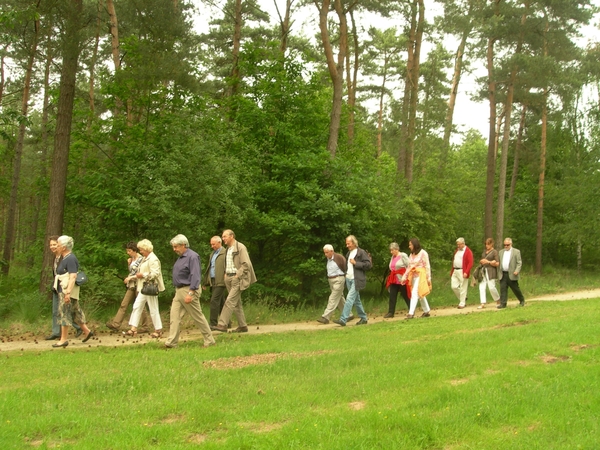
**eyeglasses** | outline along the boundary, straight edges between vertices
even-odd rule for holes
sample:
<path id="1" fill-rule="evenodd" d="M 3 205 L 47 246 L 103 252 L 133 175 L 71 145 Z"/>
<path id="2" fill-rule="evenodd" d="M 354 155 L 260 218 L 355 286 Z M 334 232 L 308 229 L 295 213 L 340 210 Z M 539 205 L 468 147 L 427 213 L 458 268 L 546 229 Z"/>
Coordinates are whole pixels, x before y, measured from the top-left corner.
<path id="1" fill-rule="evenodd" d="M 508 247 L 512 244 L 504 244 L 504 247 Z"/>

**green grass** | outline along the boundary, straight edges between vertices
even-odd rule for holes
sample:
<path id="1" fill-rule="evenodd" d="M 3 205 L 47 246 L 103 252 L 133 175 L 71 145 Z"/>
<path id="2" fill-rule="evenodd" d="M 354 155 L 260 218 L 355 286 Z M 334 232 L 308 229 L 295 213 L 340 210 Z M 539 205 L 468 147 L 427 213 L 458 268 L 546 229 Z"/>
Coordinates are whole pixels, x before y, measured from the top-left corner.
<path id="1" fill-rule="evenodd" d="M 0 353 L 0 424 L 1 448 L 180 449 L 191 448 L 278 449 L 282 448 L 439 449 L 534 449 L 597 448 L 600 430 L 597 418 L 600 413 L 599 371 L 598 299 L 572 302 L 541 302 L 497 312 L 432 318 L 334 329 L 327 331 L 264 335 L 220 336 L 217 346 L 202 350 L 200 342 L 188 342 L 173 351 L 164 351 L 155 343 L 133 348 Z M 232 365 L 246 362 L 255 362 L 238 368 Z"/>

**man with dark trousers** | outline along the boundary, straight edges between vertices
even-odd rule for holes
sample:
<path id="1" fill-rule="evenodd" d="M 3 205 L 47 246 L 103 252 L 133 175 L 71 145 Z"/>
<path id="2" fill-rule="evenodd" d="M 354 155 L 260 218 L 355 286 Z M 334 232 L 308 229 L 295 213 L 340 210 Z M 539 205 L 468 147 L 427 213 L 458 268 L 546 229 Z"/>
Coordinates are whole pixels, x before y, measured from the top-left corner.
<path id="1" fill-rule="evenodd" d="M 508 237 L 504 239 L 504 248 L 499 253 L 499 263 L 497 263 L 500 267 L 499 273 L 500 285 L 500 303 L 496 308 L 502 309 L 507 307 L 508 291 L 509 286 L 518 299 L 521 307 L 525 305 L 525 300 L 518 283 L 520 271 L 522 267 L 522 263 L 520 251 L 512 246 L 512 239 Z"/>
<path id="2" fill-rule="evenodd" d="M 214 327 L 218 325 L 218 319 L 224 305 L 227 295 L 224 278 L 225 272 L 225 255 L 226 251 L 222 244 L 222 240 L 220 236 L 213 236 L 210 241 L 210 245 L 213 250 L 208 259 L 208 265 L 203 278 L 203 289 L 210 287 L 211 291 L 210 306 L 210 317 L 209 324 Z"/>

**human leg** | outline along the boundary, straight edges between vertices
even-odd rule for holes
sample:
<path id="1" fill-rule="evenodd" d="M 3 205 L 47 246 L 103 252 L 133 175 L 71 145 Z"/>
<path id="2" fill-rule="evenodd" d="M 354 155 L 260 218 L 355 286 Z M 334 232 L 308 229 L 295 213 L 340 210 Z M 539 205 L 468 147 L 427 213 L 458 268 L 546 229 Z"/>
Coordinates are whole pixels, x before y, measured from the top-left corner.
<path id="1" fill-rule="evenodd" d="M 451 277 L 451 288 L 455 295 L 459 301 L 459 306 L 465 306 L 462 302 L 461 295 L 461 290 L 463 281 L 462 270 L 454 270 L 454 271 Z"/>
<path id="2" fill-rule="evenodd" d="M 358 291 L 355 290 L 354 281 L 353 279 L 347 279 L 345 280 L 348 291 L 345 302 L 343 311 L 339 319 L 339 321 L 345 324 L 351 314 L 352 308 L 355 302 Z"/>
<path id="3" fill-rule="evenodd" d="M 203 336 L 205 346 L 211 345 L 215 343 L 210 327 L 202 311 L 201 306 L 199 300 L 199 292 L 197 291 L 193 294 L 192 302 L 188 303 L 183 302 L 182 306 L 184 307 L 186 311 L 194 321 L 201 332 Z"/>
<path id="4" fill-rule="evenodd" d="M 342 303 L 345 280 L 345 277 L 337 277 L 328 280 L 329 282 L 331 292 L 328 301 L 328 303 L 322 317 L 330 321 L 332 315 L 336 308 L 341 310 L 343 313 L 343 303 Z"/>
<path id="5" fill-rule="evenodd" d="M 225 292 L 225 286 L 214 286 L 211 288 L 210 311 L 210 325 L 216 326 L 218 323 L 219 316 L 222 311 L 226 299 Z"/>
<path id="6" fill-rule="evenodd" d="M 498 301 L 500 299 L 500 295 L 497 290 L 496 285 L 496 280 L 494 279 L 488 279 L 487 284 L 491 295 L 494 301 Z"/>
<path id="7" fill-rule="evenodd" d="M 148 297 L 143 294 L 139 292 L 136 297 L 133 307 L 129 322 L 132 331 L 136 331 L 139 324 L 142 312 L 146 304 Z"/>
<path id="8" fill-rule="evenodd" d="M 400 285 L 400 287 L 399 291 L 406 304 L 407 308 L 407 311 L 410 307 L 410 299 L 408 291 L 407 286 L 405 283 L 404 285 Z"/>
<path id="9" fill-rule="evenodd" d="M 228 291 L 228 295 L 224 306 L 220 316 L 218 326 L 226 329 L 231 320 L 231 316 L 235 313 L 239 327 L 246 327 L 247 325 L 241 302 L 241 292 L 239 284 L 239 279 L 236 277 L 230 277 L 226 276 L 225 280 Z"/>
<path id="10" fill-rule="evenodd" d="M 418 292 L 419 276 L 413 276 L 411 283 L 412 283 L 412 290 L 411 295 L 410 306 L 408 315 L 410 316 L 414 316 L 414 315 L 419 298 Z"/>
<path id="11" fill-rule="evenodd" d="M 134 301 L 136 297 L 136 293 L 135 289 L 127 289 L 121 303 L 119 308 L 114 318 L 106 323 L 107 327 L 118 330 L 122 323 L 128 307 L 130 303 Z"/>
<path id="12" fill-rule="evenodd" d="M 58 309 L 59 305 L 59 298 L 58 293 L 53 290 L 52 293 L 52 331 L 51 336 L 61 336 L 61 327 L 59 323 L 60 318 L 59 317 L 59 313 Z"/>
<path id="13" fill-rule="evenodd" d="M 162 325 L 162 321 L 160 315 L 159 309 L 158 296 L 146 296 L 148 305 L 150 311 L 150 315 L 155 331 L 161 331 L 163 326 Z"/>
<path id="14" fill-rule="evenodd" d="M 397 284 L 390 284 L 389 289 L 388 313 L 387 315 L 386 313 L 386 317 L 392 317 L 394 316 L 397 300 L 397 298 L 400 288 L 401 285 Z"/>
<path id="15" fill-rule="evenodd" d="M 173 299 L 170 311 L 170 322 L 169 335 L 165 343 L 166 347 L 175 347 L 178 342 L 180 334 L 180 325 L 181 321 L 185 315 L 186 311 L 183 306 L 185 295 L 188 290 L 188 286 L 184 288 L 177 288 Z"/>
<path id="16" fill-rule="evenodd" d="M 500 303 L 499 308 L 504 308 L 507 306 L 508 288 L 508 279 L 509 281 L 508 273 L 503 273 L 503 275 L 501 279 L 500 280 Z"/>
<path id="17" fill-rule="evenodd" d="M 524 305 L 525 301 L 524 297 L 520 289 L 518 282 L 518 280 L 512 280 L 508 279 L 508 285 L 511 289 L 519 301 L 522 307 Z"/>

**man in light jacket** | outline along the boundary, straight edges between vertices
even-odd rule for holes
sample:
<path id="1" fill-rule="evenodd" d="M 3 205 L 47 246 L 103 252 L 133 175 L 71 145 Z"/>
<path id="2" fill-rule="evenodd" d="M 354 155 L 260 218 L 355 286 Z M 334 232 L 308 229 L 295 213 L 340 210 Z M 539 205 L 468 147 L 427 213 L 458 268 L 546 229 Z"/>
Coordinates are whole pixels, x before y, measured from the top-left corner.
<path id="1" fill-rule="evenodd" d="M 248 332 L 248 329 L 243 309 L 241 297 L 241 293 L 251 285 L 257 281 L 249 255 L 246 246 L 235 239 L 235 233 L 231 230 L 224 230 L 222 236 L 223 242 L 227 245 L 227 249 L 225 259 L 225 282 L 228 292 L 227 298 L 219 319 L 218 325 L 210 328 L 214 331 L 227 332 L 229 323 L 233 314 L 237 317 L 238 327 L 232 332 L 237 333 Z"/>
<path id="2" fill-rule="evenodd" d="M 496 306 L 499 310 L 507 307 L 508 288 L 509 286 L 520 302 L 520 306 L 525 306 L 525 300 L 518 283 L 520 271 L 522 267 L 522 263 L 520 251 L 512 246 L 512 239 L 508 237 L 504 239 L 504 248 L 499 253 L 499 261 L 500 295 L 500 305 Z"/>

